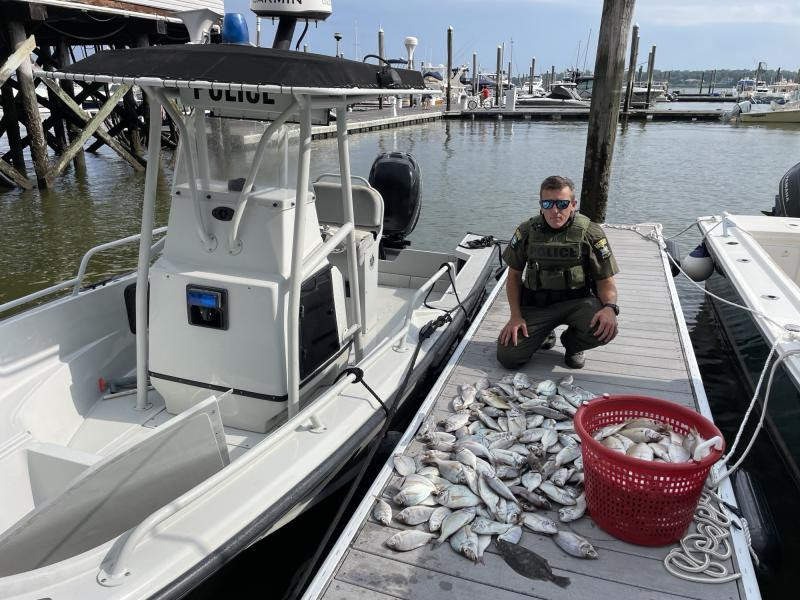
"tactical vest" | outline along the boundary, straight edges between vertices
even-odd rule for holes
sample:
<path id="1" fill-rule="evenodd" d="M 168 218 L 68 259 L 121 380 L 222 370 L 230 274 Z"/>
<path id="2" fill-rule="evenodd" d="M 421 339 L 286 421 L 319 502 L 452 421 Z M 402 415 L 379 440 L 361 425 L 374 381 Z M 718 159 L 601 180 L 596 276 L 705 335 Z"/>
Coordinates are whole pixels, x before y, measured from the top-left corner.
<path id="1" fill-rule="evenodd" d="M 533 291 L 544 290 L 575 290 L 587 287 L 588 283 L 584 267 L 582 252 L 583 243 L 591 223 L 590 218 L 576 213 L 571 224 L 559 231 L 550 230 L 543 216 L 539 215 L 532 219 L 527 246 L 527 266 L 524 282 L 526 287 Z"/>

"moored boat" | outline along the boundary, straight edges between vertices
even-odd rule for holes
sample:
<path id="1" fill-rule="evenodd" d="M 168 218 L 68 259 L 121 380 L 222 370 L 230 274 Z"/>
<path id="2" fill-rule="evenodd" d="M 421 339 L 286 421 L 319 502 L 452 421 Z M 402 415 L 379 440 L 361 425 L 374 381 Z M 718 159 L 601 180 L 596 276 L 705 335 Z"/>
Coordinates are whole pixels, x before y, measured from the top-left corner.
<path id="1" fill-rule="evenodd" d="M 71 289 L 73 293 L 0 321 L 0 471 L 9 491 L 0 501 L 0 598 L 180 597 L 231 558 L 313 505 L 336 475 L 370 442 L 431 366 L 441 363 L 481 299 L 496 249 L 490 242 L 468 234 L 452 252 L 428 252 L 409 247 L 407 238 L 420 215 L 420 170 L 412 156 L 396 152 L 379 157 L 368 180 L 350 175 L 346 106 L 355 100 L 426 93 L 419 73 L 310 54 L 240 46 L 194 45 L 99 52 L 61 72 L 37 72 L 37 77 L 138 85 L 149 99 L 150 139 L 137 272 L 84 289 L 81 276 L 43 292 Z M 152 244 L 162 106 L 181 131 L 166 237 Z M 340 171 L 309 181 L 312 123 L 327 123 L 331 109 L 336 109 Z M 1 312 L 46 295 L 40 293 L 0 306 Z"/>

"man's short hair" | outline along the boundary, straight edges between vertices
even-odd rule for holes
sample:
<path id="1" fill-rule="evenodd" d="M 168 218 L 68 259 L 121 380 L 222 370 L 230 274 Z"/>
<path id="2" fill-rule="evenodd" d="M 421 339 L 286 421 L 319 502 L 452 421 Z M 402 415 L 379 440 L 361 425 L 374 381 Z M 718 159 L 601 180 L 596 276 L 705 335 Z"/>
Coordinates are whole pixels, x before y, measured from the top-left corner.
<path id="1" fill-rule="evenodd" d="M 559 191 L 566 187 L 569 188 L 571 198 L 575 200 L 575 185 L 573 181 L 567 177 L 555 175 L 554 176 L 550 176 L 544 179 L 540 187 L 540 196 L 543 190 L 554 190 Z"/>

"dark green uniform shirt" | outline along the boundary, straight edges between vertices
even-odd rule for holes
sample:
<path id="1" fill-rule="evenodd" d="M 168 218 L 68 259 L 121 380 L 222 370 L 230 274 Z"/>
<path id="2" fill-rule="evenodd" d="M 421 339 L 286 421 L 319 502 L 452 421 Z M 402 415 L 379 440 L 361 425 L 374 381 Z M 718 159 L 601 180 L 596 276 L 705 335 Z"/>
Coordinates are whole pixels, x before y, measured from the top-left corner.
<path id="1" fill-rule="evenodd" d="M 582 244 L 582 261 L 585 273 L 589 279 L 596 281 L 606 279 L 620 272 L 603 229 L 599 224 L 592 222 L 589 226 Z M 534 224 L 534 219 L 529 219 L 518 226 L 503 254 L 503 259 L 513 269 L 520 271 L 524 269 L 529 259 L 533 260 L 532 246 L 535 242 L 529 238 L 531 229 Z M 571 227 L 575 220 L 571 220 L 565 227 Z M 559 232 L 564 231 L 563 227 Z"/>

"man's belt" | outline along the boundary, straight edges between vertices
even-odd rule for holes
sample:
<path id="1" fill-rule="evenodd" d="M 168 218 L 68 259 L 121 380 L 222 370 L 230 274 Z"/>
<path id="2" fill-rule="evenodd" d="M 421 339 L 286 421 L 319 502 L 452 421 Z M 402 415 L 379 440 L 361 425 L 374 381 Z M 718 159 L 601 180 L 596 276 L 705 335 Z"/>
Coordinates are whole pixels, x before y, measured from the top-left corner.
<path id="1" fill-rule="evenodd" d="M 578 299 L 591 296 L 592 292 L 590 288 L 586 287 L 574 290 L 537 290 L 535 291 L 523 286 L 522 289 L 521 306 L 534 306 L 540 308 L 568 300 Z"/>

